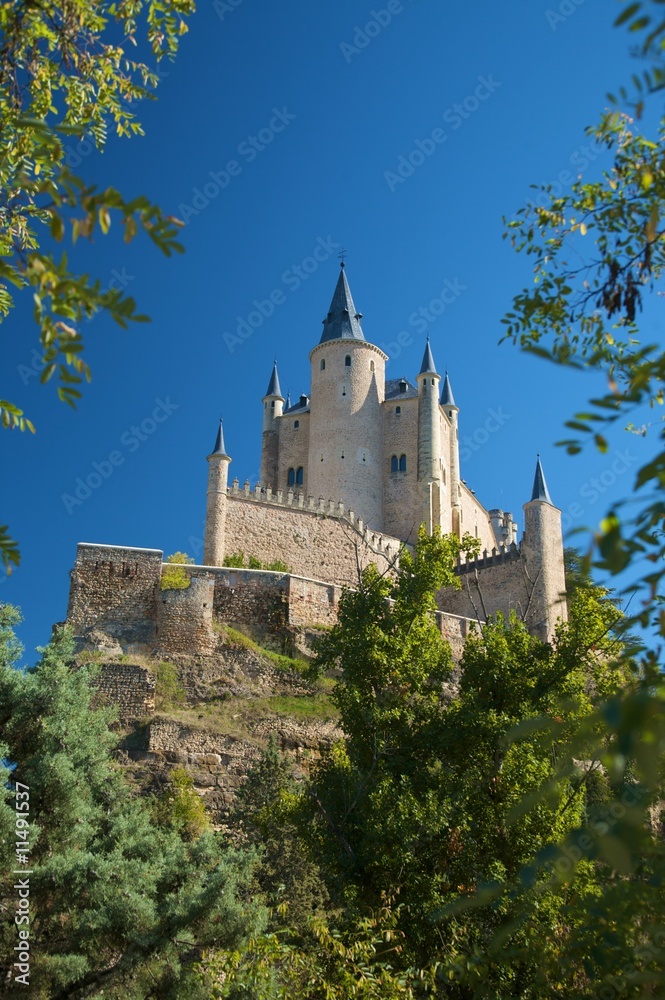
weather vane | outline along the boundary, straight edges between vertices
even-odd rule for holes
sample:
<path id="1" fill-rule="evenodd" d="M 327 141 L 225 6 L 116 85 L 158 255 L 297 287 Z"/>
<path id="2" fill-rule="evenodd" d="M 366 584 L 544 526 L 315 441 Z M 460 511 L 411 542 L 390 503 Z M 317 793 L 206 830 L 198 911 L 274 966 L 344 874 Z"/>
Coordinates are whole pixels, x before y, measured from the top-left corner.
<path id="1" fill-rule="evenodd" d="M 338 255 L 340 261 L 340 265 L 342 268 L 345 267 L 345 263 L 348 253 L 345 248 L 343 248 Z"/>

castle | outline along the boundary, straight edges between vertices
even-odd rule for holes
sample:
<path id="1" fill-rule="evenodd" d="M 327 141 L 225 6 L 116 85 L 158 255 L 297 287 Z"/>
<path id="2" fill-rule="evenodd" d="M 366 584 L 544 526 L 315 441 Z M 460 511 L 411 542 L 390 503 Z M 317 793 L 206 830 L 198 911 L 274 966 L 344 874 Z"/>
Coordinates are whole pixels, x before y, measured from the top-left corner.
<path id="1" fill-rule="evenodd" d="M 552 503 L 539 458 L 530 500 L 524 506 L 524 535 L 520 542 L 512 513 L 484 507 L 461 478 L 459 451 L 459 415 L 449 377 L 439 375 L 428 339 L 415 385 L 406 378 L 385 380 L 386 353 L 365 338 L 343 263 L 320 339 L 310 352 L 311 392 L 293 404 L 282 395 L 276 362 L 263 401 L 261 478 L 259 484 L 229 482 L 229 464 L 221 422 L 209 461 L 203 566 L 187 566 L 191 587 L 178 591 L 160 590 L 163 552 L 80 543 L 72 579 L 68 619 L 82 638 L 96 630 L 124 647 L 201 652 L 214 647 L 213 619 L 251 626 L 263 621 L 266 629 L 290 637 L 333 621 L 342 587 L 357 584 L 359 570 L 371 563 L 387 573 L 395 566 L 401 548 L 415 541 L 419 527 L 478 538 L 482 554 L 457 566 L 463 587 L 438 594 L 441 629 L 459 647 L 472 621 L 483 621 L 494 613 L 515 611 L 535 634 L 549 641 L 559 619 L 567 618 L 561 513 Z M 224 567 L 225 558 L 240 550 L 274 571 Z"/>

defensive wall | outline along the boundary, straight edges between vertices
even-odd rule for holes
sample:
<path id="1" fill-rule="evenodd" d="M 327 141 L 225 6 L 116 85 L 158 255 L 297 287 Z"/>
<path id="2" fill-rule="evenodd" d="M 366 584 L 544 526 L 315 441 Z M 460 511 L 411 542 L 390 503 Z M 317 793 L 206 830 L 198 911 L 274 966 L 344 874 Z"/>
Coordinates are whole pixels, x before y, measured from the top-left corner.
<path id="1" fill-rule="evenodd" d="M 287 644 L 308 630 L 332 625 L 336 620 L 342 586 L 283 572 L 199 566 L 183 566 L 190 579 L 190 586 L 184 589 L 162 590 L 160 584 L 164 564 L 162 551 L 80 543 L 72 574 L 67 620 L 80 642 L 105 645 L 125 653 L 210 655 L 220 639 L 213 623 L 222 622 L 273 639 L 276 644 Z M 458 659 L 470 627 L 468 619 L 453 612 L 437 614 L 439 625 Z M 137 690 L 133 698 L 148 700 L 148 695 Z"/>

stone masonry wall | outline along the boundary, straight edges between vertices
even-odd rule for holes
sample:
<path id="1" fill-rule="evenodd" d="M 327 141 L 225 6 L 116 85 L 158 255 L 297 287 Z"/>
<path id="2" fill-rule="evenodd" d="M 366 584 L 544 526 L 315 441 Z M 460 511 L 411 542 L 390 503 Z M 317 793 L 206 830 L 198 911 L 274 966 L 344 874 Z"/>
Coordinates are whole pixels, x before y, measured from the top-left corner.
<path id="1" fill-rule="evenodd" d="M 458 591 L 448 588 L 440 592 L 437 599 L 439 607 L 446 612 L 474 620 L 483 620 L 499 611 L 507 617 L 511 610 L 515 610 L 519 618 L 528 620 L 530 591 L 525 562 L 516 546 L 512 546 L 505 555 L 490 556 L 475 563 L 461 566 L 459 572 L 462 589 Z"/>
<path id="2" fill-rule="evenodd" d="M 101 667 L 99 675 L 95 682 L 95 689 L 101 695 L 103 700 L 118 708 L 119 720 L 124 723 L 136 719 L 140 719 L 154 712 L 155 706 L 155 683 L 149 669 L 137 665 L 114 663 L 106 663 Z"/>
<path id="3" fill-rule="evenodd" d="M 325 509 L 319 510 L 296 509 L 255 499 L 230 491 L 228 496 L 226 527 L 227 547 L 231 550 L 240 549 L 248 556 L 254 556 L 266 565 L 279 560 L 288 565 L 293 574 L 317 580 L 324 580 L 339 585 L 355 586 L 358 581 L 358 563 L 362 569 L 373 561 L 381 573 L 388 569 L 391 560 L 385 549 L 390 545 L 392 555 L 396 557 L 401 544 L 398 539 L 383 536 L 380 532 L 372 533 L 376 544 L 366 541 L 360 531 L 342 516 L 329 516 Z"/>
<path id="4" fill-rule="evenodd" d="M 212 652 L 216 645 L 217 637 L 212 627 L 213 611 L 214 581 L 208 574 L 201 576 L 190 573 L 190 586 L 185 589 L 161 590 L 156 602 L 157 611 L 156 628 L 156 647 L 161 650 L 178 653 L 188 653 L 192 651 L 199 653 Z"/>
<path id="5" fill-rule="evenodd" d="M 71 575 L 70 596 L 67 619 L 79 636 L 96 629 L 116 638 L 122 637 L 124 644 L 152 644 L 155 635 L 156 601 L 161 573 L 163 554 L 160 550 L 141 549 L 81 543 L 78 547 L 75 565 Z"/>

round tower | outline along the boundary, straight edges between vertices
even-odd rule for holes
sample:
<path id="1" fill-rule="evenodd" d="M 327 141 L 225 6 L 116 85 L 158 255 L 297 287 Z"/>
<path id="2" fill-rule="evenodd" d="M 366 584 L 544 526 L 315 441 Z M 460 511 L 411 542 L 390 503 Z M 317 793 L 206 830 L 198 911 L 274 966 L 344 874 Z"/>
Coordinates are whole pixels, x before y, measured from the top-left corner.
<path id="1" fill-rule="evenodd" d="M 522 549 L 530 592 L 526 623 L 530 631 L 546 642 L 552 639 L 558 619 L 567 620 L 567 611 L 564 558 L 561 519 L 561 511 L 552 504 L 541 463 L 538 456 L 531 501 L 524 505 L 525 529 Z"/>
<path id="2" fill-rule="evenodd" d="M 340 499 L 371 527 L 382 531 L 383 519 L 382 489 L 383 475 L 383 421 L 382 404 L 385 398 L 385 363 L 388 357 L 378 347 L 366 341 L 360 325 L 361 315 L 355 308 L 343 264 L 319 344 L 310 352 L 311 372 L 310 432 L 308 463 L 308 493 L 316 498 Z"/>
<path id="3" fill-rule="evenodd" d="M 225 554 L 225 528 L 227 501 L 228 469 L 231 459 L 226 453 L 224 444 L 222 420 L 221 419 L 213 452 L 206 457 L 209 464 L 203 563 L 208 566 L 222 566 Z"/>
<path id="4" fill-rule="evenodd" d="M 437 373 L 428 337 L 420 372 L 417 377 L 418 393 L 418 480 L 421 485 L 422 506 L 421 523 L 425 524 L 430 535 L 436 527 L 441 527 L 442 514 L 441 507 L 441 430 L 439 404 L 439 391 L 440 377 Z"/>
<path id="5" fill-rule="evenodd" d="M 461 501 L 459 443 L 459 409 L 455 402 L 448 374 L 446 370 L 441 396 L 441 405 L 450 420 L 451 426 L 449 466 L 450 472 L 450 498 L 452 513 L 452 532 L 461 538 Z"/>
<path id="6" fill-rule="evenodd" d="M 277 489 L 278 485 L 279 450 L 279 419 L 282 415 L 285 400 L 281 393 L 276 361 L 275 361 L 267 391 L 263 399 L 263 424 L 261 470 L 260 476 L 262 486 Z"/>

